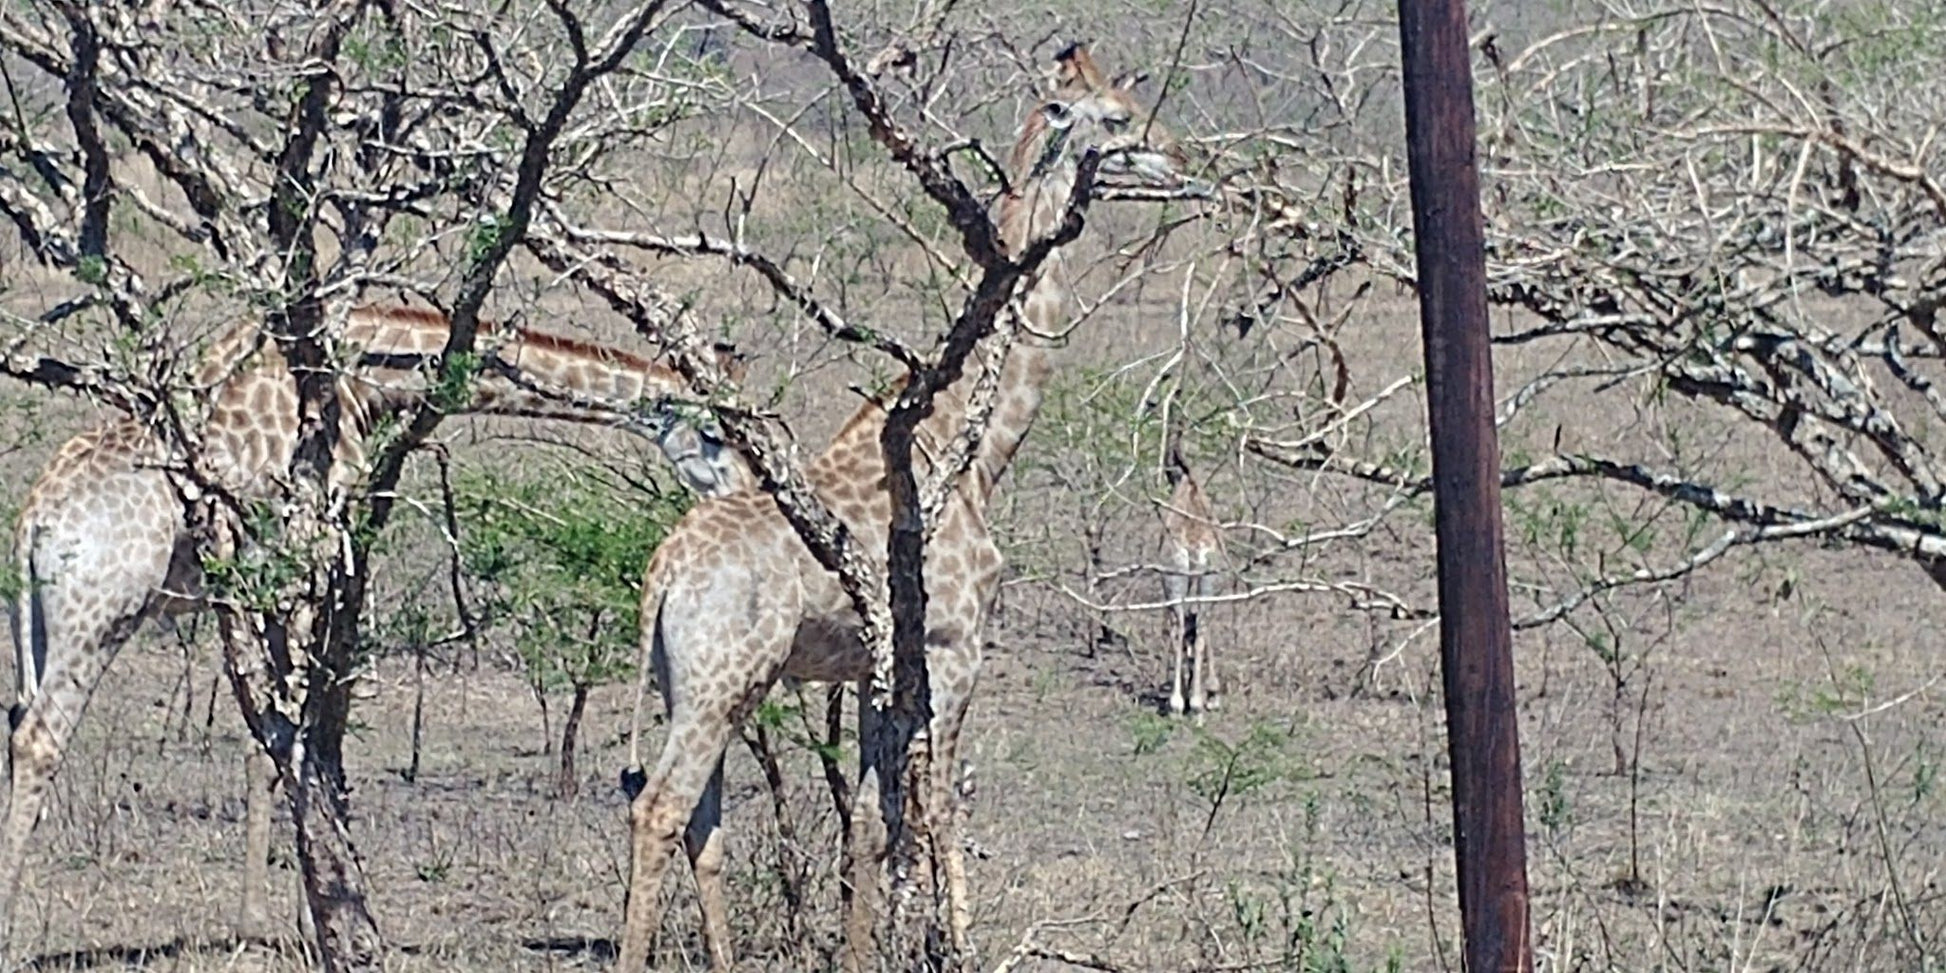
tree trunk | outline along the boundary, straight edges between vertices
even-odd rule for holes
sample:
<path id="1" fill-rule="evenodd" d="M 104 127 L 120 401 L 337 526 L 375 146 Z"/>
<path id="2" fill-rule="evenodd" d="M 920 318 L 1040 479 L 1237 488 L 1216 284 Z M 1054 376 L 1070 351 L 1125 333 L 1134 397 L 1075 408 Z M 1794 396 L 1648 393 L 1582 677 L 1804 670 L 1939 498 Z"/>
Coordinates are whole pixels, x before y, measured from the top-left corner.
<path id="1" fill-rule="evenodd" d="M 271 802 L 274 796 L 276 780 L 274 762 L 255 739 L 246 743 L 245 765 L 246 795 L 245 848 L 243 901 L 237 930 L 243 938 L 267 939 L 270 933 L 268 909 Z"/>
<path id="2" fill-rule="evenodd" d="M 547 694 L 538 677 L 530 679 L 530 688 L 534 695 L 539 708 L 542 725 L 542 755 L 551 755 L 554 751 L 553 736 L 550 709 Z"/>
<path id="3" fill-rule="evenodd" d="M 315 728 L 308 747 L 300 741 L 284 759 L 286 779 L 296 781 L 289 795 L 308 908 L 323 969 L 329 972 L 379 969 L 382 940 L 365 900 L 362 864 L 349 833 L 348 804 L 341 763 L 335 757 L 342 743 L 342 722 Z"/>
<path id="4" fill-rule="evenodd" d="M 331 973 L 380 969 L 383 942 L 365 901 L 363 867 L 350 835 L 348 791 L 342 758 L 358 635 L 358 611 L 364 600 L 365 559 L 355 551 L 349 564 L 335 557 L 312 575 L 312 586 L 290 611 L 219 612 L 227 674 L 253 735 L 277 766 L 289 805 L 309 916 L 322 969 Z M 220 553 L 239 550 L 233 522 L 217 519 Z"/>
<path id="5" fill-rule="evenodd" d="M 847 921 L 847 968 L 862 973 L 868 964 L 895 972 L 956 970 L 964 958 L 954 955 L 946 930 L 946 904 L 932 818 L 930 755 L 924 731 L 933 717 L 926 653 L 927 597 L 924 578 L 924 527 L 912 464 L 912 435 L 923 412 L 902 406 L 890 415 L 881 439 L 893 512 L 888 541 L 887 587 L 893 624 L 893 689 L 889 706 L 879 708 L 873 691 L 860 700 L 861 769 L 858 806 L 854 810 L 850 856 L 853 902 Z M 876 901 L 890 905 L 878 914 L 876 943 L 864 936 Z M 890 899 L 877 895 L 882 877 L 890 877 Z M 873 816 L 868 801 L 875 796 L 881 813 Z M 882 860 L 883 872 L 872 866 Z"/>
<path id="6" fill-rule="evenodd" d="M 560 750 L 557 784 L 557 795 L 563 799 L 572 799 L 578 795 L 578 776 L 575 763 L 578 732 L 592 686 L 588 683 L 578 682 L 573 685 L 573 694 L 570 708 L 564 720 Z"/>
<path id="7" fill-rule="evenodd" d="M 929 806 L 930 753 L 920 731 L 926 724 L 910 694 L 897 694 L 891 707 L 872 713 L 869 702 L 861 706 L 865 766 L 861 773 L 860 804 L 853 813 L 853 865 L 853 892 L 858 908 L 877 913 L 876 934 L 870 941 L 877 962 L 863 967 L 895 971 L 945 971 L 959 969 L 945 933 L 945 897 L 931 816 L 937 810 Z M 879 813 L 874 815 L 865 800 L 876 798 Z"/>
<path id="8" fill-rule="evenodd" d="M 415 664 L 414 671 L 415 693 L 410 733 L 410 754 L 409 765 L 404 778 L 407 783 L 415 783 L 421 770 L 424 720 L 425 684 L 428 666 L 426 648 L 423 639 L 415 639 Z"/>
<path id="9" fill-rule="evenodd" d="M 842 771 L 836 756 L 841 749 L 845 684 L 838 681 L 827 686 L 825 706 L 825 733 L 823 744 L 817 754 L 839 822 L 841 840 L 848 840 L 851 829 L 851 817 L 854 807 L 852 790 Z"/>
<path id="10" fill-rule="evenodd" d="M 382 942 L 365 900 L 362 864 L 350 836 L 348 796 L 342 762 L 344 719 L 350 698 L 348 681 L 337 679 L 309 697 L 300 726 L 293 727 L 281 711 L 259 705 L 269 685 L 262 668 L 236 651 L 239 644 L 233 641 L 229 668 L 236 691 L 258 743 L 269 752 L 285 782 L 308 911 L 324 971 L 331 972 L 379 969 Z M 225 629 L 236 628 L 226 619 Z"/>

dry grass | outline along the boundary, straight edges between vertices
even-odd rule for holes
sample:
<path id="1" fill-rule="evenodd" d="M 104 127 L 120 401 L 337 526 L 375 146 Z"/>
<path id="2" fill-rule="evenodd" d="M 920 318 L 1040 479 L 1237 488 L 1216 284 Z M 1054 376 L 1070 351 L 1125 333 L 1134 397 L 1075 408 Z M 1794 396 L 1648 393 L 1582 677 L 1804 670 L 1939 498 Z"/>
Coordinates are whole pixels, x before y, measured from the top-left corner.
<path id="1" fill-rule="evenodd" d="M 1088 572 L 1153 560 L 1160 481 L 1129 446 L 1137 376 L 1113 369 L 1172 347 L 1181 279 L 1157 276 L 1127 290 L 1077 337 L 1054 395 L 996 504 L 994 521 L 1012 560 L 965 741 L 979 789 L 968 816 L 977 941 L 985 969 L 1026 941 L 1128 970 L 1455 970 L 1458 938 L 1436 639 L 1422 624 L 1349 609 L 1339 594 L 1284 594 L 1213 608 L 1206 617 L 1229 694 L 1201 730 L 1155 716 L 1167 669 L 1160 616 L 1091 612 L 1062 590 L 1082 590 Z M 1946 704 L 1934 689 L 1946 636 L 1923 621 L 1939 590 L 1904 561 L 1806 543 L 1746 550 L 1679 584 L 1616 599 L 1611 610 L 1632 623 L 1619 647 L 1593 617 L 1516 636 L 1537 956 L 1544 970 L 1878 970 L 1938 968 L 1946 846 L 1939 778 Z M 410 658 L 378 659 L 347 746 L 356 833 L 390 966 L 403 970 L 549 970 L 606 966 L 620 921 L 627 816 L 617 787 L 629 690 L 598 690 L 585 722 L 581 797 L 560 801 L 531 691 L 490 652 L 480 668 L 437 666 L 429 682 L 422 772 L 405 782 L 415 685 Z M 216 685 L 211 632 L 184 648 L 151 627 L 125 649 L 84 722 L 28 869 L 14 944 L 42 969 L 289 970 L 309 968 L 293 925 L 276 947 L 230 940 L 242 845 L 241 725 Z M 786 818 L 780 825 L 751 755 L 733 747 L 727 798 L 736 935 L 746 969 L 823 969 L 837 934 L 836 827 L 820 771 L 798 728 L 823 726 L 819 705 L 779 691 Z M 820 284 L 839 312 L 912 337 L 939 324 L 915 254 L 871 239 L 863 206 L 801 161 L 768 184 L 752 223 L 849 282 Z M 821 443 L 871 376 L 752 281 L 712 264 L 667 263 L 663 282 L 759 356 L 751 387 L 792 419 L 801 443 Z M 1504 430 L 1508 455 L 1567 447 L 1643 456 L 1677 428 L 1711 470 L 1732 474 L 1758 495 L 1801 495 L 1804 477 L 1765 434 L 1685 401 L 1648 405 L 1621 393 L 1557 396 Z M 1223 517 L 1269 525 L 1342 523 L 1373 507 L 1375 487 L 1238 462 L 1214 430 L 1200 441 L 1206 483 Z M 1320 547 L 1279 566 L 1292 575 L 1369 583 L 1427 608 L 1433 601 L 1429 504 L 1416 503 L 1359 541 Z M 1593 488 L 1510 493 L 1508 532 L 1516 614 L 1544 605 L 1573 574 L 1547 503 L 1598 511 L 1619 500 Z M 1381 284 L 1341 335 L 1356 401 L 1419 369 L 1413 305 Z M 673 226 L 717 212 L 732 177 L 747 180 L 770 139 L 741 131 L 709 159 L 678 159 L 638 200 Z M 0 506 L 15 501 L 58 440 L 92 414 L 81 404 L 6 388 L 0 418 Z M 560 288 L 495 308 L 622 343 L 633 341 L 581 295 Z M 1416 384 L 1373 412 L 1353 446 L 1374 457 L 1420 441 L 1424 392 Z M 702 962 L 687 880 L 670 883 L 660 968 L 689 969 Z M 381 620 L 436 548 L 407 523 L 381 565 Z M 462 463 L 505 462 L 520 424 L 454 422 L 446 433 Z M 1102 208 L 1075 263 L 1086 266 L 1154 213 Z M 1498 357 L 1502 394 L 1555 363 L 1527 345 Z M 70 285 L 10 272 L 8 301 L 41 307 Z M 274 915 L 295 915 L 295 865 L 280 842 Z M 1263 348 L 1199 334 L 1212 358 L 1235 364 Z M 1124 602 L 1154 597 L 1152 577 L 1095 592 Z M 806 885 L 808 909 L 785 910 L 780 866 Z M 576 434 L 575 442 L 638 461 L 639 445 Z M 519 265 L 505 293 L 534 291 L 543 276 Z M 1671 531 L 1648 551 L 1649 561 L 1681 553 Z M 1015 970 L 1065 969 L 1053 959 L 1028 959 Z M 856 177 L 890 188 L 882 167 Z"/>
<path id="2" fill-rule="evenodd" d="M 1165 671 L 1160 618 L 1113 615 L 1114 640 L 1097 642 L 1097 618 L 1045 583 L 1026 579 L 1006 589 L 966 744 L 979 782 L 968 831 L 986 855 L 973 863 L 978 943 L 989 966 L 1024 938 L 1133 969 L 1435 969 L 1458 963 L 1435 639 L 1420 634 L 1367 681 L 1363 667 L 1418 626 L 1376 623 L 1321 596 L 1285 595 L 1214 610 L 1211 625 L 1231 695 L 1200 732 L 1153 716 Z M 1618 699 L 1610 667 L 1571 629 L 1524 631 L 1517 640 L 1537 946 L 1546 969 L 1886 969 L 1899 967 L 1942 926 L 1936 878 L 1946 859 L 1935 776 L 1945 739 L 1934 679 L 1941 635 L 1912 621 L 1912 608 L 1936 596 L 1920 573 L 1881 558 L 1806 545 L 1768 550 L 1715 568 L 1668 594 L 1668 618 L 1644 629 L 1646 663 Z M 626 815 L 615 785 L 628 692 L 601 690 L 588 717 L 583 798 L 553 799 L 535 702 L 519 679 L 494 667 L 431 678 L 424 771 L 414 784 L 402 781 L 413 693 L 408 660 L 381 661 L 348 746 L 356 820 L 376 911 L 400 969 L 558 969 L 605 963 L 620 909 Z M 30 866 L 22 940 L 49 970 L 128 964 L 164 970 L 301 969 L 301 951 L 227 942 L 241 853 L 240 729 L 224 697 L 206 727 L 213 664 L 205 646 L 185 690 L 182 648 L 150 630 L 127 649 L 90 713 Z M 754 761 L 740 748 L 731 756 L 729 808 L 739 943 L 749 969 L 817 968 L 836 934 L 835 825 L 815 762 L 803 747 L 785 744 L 790 823 L 809 868 L 810 909 L 793 918 L 780 905 L 778 828 Z M 1423 598 L 1431 560 L 1414 521 L 1319 559 L 1308 571 L 1380 579 Z M 1081 528 L 1032 442 L 1001 515 L 1003 529 L 1026 549 L 1073 558 L 1033 539 Z M 696 960 L 694 912 L 680 881 L 662 945 L 665 968 Z M 1399 346 L 1410 308 L 1394 302 L 1361 326 L 1371 349 Z M 1139 561 L 1156 541 L 1154 524 L 1130 515 L 1109 557 Z M 1515 576 L 1546 570 L 1545 552 L 1512 534 Z M 1131 312 L 1114 345 L 1168 340 Z M 294 871 L 280 850 L 278 915 L 294 914 Z M 6 456 L 10 471 L 24 471 L 51 443 Z M 1328 491 L 1286 503 L 1328 507 Z"/>

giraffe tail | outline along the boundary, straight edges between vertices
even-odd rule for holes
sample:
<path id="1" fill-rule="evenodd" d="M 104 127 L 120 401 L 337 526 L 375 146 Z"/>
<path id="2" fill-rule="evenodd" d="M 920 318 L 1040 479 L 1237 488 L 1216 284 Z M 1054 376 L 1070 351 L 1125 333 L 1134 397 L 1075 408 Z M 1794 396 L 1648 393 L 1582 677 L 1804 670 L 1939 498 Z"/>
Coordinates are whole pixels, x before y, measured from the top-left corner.
<path id="1" fill-rule="evenodd" d="M 663 657 L 663 637 L 662 612 L 667 592 L 656 591 L 653 611 L 644 610 L 641 628 L 644 637 L 640 640 L 643 650 L 638 661 L 638 678 L 633 704 L 629 730 L 629 761 L 621 776 L 621 787 L 625 795 L 632 801 L 646 785 L 646 773 L 640 756 L 640 737 L 644 705 L 650 680 L 654 672 L 655 660 Z"/>
<path id="2" fill-rule="evenodd" d="M 10 731 L 18 725 L 24 715 L 26 702 L 36 694 L 48 654 L 48 637 L 42 601 L 44 585 L 35 568 L 34 553 L 39 541 L 40 528 L 31 526 L 21 532 L 15 553 L 17 577 L 11 579 L 17 587 L 13 597 L 12 626 L 16 653 L 17 697 L 9 712 Z"/>

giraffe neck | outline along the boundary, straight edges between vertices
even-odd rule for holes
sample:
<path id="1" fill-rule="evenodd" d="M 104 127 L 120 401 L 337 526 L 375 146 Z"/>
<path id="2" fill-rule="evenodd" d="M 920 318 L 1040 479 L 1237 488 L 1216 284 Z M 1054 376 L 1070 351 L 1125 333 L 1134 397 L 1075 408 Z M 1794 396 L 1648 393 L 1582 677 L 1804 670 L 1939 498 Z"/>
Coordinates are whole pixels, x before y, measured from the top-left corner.
<path id="1" fill-rule="evenodd" d="M 1009 353 L 996 389 L 991 417 L 969 472 L 975 497 L 982 508 L 988 502 L 1024 440 L 1039 410 L 1044 385 L 1052 370 L 1052 350 L 1045 340 L 1031 334 L 1022 334 L 1016 340 Z"/>
<path id="2" fill-rule="evenodd" d="M 1062 330 L 1066 289 L 1061 283 L 1061 258 L 1058 250 L 1044 262 L 1020 302 L 1027 329 L 1018 335 L 1008 353 L 995 390 L 992 414 L 969 471 L 964 498 L 976 508 L 984 508 L 1026 436 L 1040 407 L 1044 385 L 1052 370 L 1051 343 L 1033 333 L 1052 334 Z M 878 436 L 884 425 L 886 396 L 861 404 L 811 470 L 813 479 L 830 489 L 851 484 L 880 485 L 885 472 Z M 1002 242 L 1010 255 L 1017 255 L 1034 240 L 1056 228 L 1073 184 L 1073 169 L 1057 167 L 1051 172 L 1023 183 L 1019 191 L 1003 199 L 999 222 Z M 929 470 L 928 458 L 942 455 L 964 427 L 967 410 L 983 369 L 970 364 L 960 378 L 937 396 L 932 414 L 919 427 L 914 469 Z M 994 350 L 989 342 L 975 353 L 985 356 Z"/>
<path id="3" fill-rule="evenodd" d="M 480 366 L 468 393 L 444 404 L 455 414 L 515 415 L 586 424 L 619 425 L 655 439 L 694 486 L 698 485 L 678 451 L 708 452 L 707 463 L 731 455 L 708 436 L 671 438 L 673 433 L 689 429 L 697 417 L 679 415 L 668 400 L 687 396 L 679 375 L 644 357 L 594 343 L 534 331 L 483 326 L 479 343 Z M 205 432 L 214 472 L 233 489 L 254 494 L 287 468 L 298 435 L 295 386 L 284 362 L 252 321 L 232 329 L 210 344 L 195 374 L 199 385 L 208 390 L 212 409 Z M 339 344 L 347 367 L 339 386 L 346 426 L 340 430 L 334 475 L 354 478 L 363 465 L 364 439 L 382 418 L 424 401 L 433 391 L 433 364 L 451 332 L 443 315 L 398 307 L 360 307 L 349 313 Z"/>
<path id="4" fill-rule="evenodd" d="M 1052 371 L 1052 346 L 1046 336 L 1064 331 L 1067 290 L 1063 282 L 1064 268 L 1061 252 L 1050 253 L 1028 285 L 1020 303 L 1025 327 L 1011 347 L 996 392 L 991 420 L 980 445 L 972 471 L 979 501 L 984 505 L 1011 463 L 1038 413 L 1045 384 Z M 1009 255 L 1017 258 L 1032 242 L 1056 230 L 1074 186 L 1075 171 L 1069 166 L 1057 166 L 1043 176 L 1027 180 L 1002 202 L 999 223 L 1003 243 Z M 971 377 L 961 380 L 970 387 Z"/>
<path id="5" fill-rule="evenodd" d="M 458 414 L 534 415 L 584 422 L 612 422 L 636 413 L 644 401 L 655 402 L 685 395 L 684 383 L 674 371 L 644 357 L 596 343 L 535 331 L 483 325 L 476 350 L 480 363 L 469 393 L 448 405 Z M 343 344 L 353 352 L 351 373 L 378 394 L 397 401 L 394 407 L 414 403 L 428 393 L 434 359 L 444 347 L 450 332 L 444 317 L 433 312 L 396 308 L 360 308 L 351 313 Z"/>

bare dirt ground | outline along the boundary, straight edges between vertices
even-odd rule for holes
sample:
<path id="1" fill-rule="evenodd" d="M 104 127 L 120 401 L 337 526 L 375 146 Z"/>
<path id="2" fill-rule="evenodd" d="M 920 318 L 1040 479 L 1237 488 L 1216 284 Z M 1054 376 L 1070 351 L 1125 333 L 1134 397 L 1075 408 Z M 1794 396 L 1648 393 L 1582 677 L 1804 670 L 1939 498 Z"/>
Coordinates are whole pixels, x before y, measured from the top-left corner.
<path id="1" fill-rule="evenodd" d="M 1284 594 L 1211 610 L 1209 623 L 1229 695 L 1201 730 L 1155 716 L 1166 675 L 1162 619 L 1144 612 L 1099 617 L 1056 589 L 1085 518 L 1057 475 L 1069 427 L 1057 418 L 1036 430 L 999 509 L 1019 578 L 1004 591 L 965 745 L 978 788 L 968 816 L 978 944 L 987 969 L 1025 940 L 1128 970 L 1422 970 L 1458 968 L 1449 811 L 1434 635 L 1417 621 L 1375 620 L 1335 595 Z M 1922 620 L 1938 589 L 1902 561 L 1810 545 L 1764 548 L 1721 563 L 1641 605 L 1662 614 L 1620 647 L 1559 624 L 1517 636 L 1536 951 L 1544 969 L 1889 970 L 1928 950 L 1946 924 L 1938 883 L 1946 852 L 1937 779 L 1945 711 L 1934 687 L 1945 636 Z M 347 745 L 356 821 L 375 911 L 400 970 L 571 969 L 606 965 L 619 922 L 627 824 L 614 775 L 625 762 L 626 686 L 598 690 L 585 725 L 582 797 L 555 799 L 534 696 L 494 659 L 455 674 L 442 663 L 427 677 L 422 772 L 404 781 L 416 689 L 411 659 L 379 661 Z M 148 628 L 127 648 L 89 714 L 30 862 L 17 941 L 40 969 L 283 970 L 307 965 L 289 921 L 286 945 L 236 944 L 228 933 L 240 876 L 243 737 L 205 632 L 188 655 L 173 636 Z M 836 816 L 804 737 L 822 729 L 822 693 L 783 692 L 773 742 L 786 761 L 785 840 L 754 758 L 732 748 L 728 808 L 738 945 L 746 969 L 822 968 L 837 932 Z M 1429 604 L 1430 534 L 1417 514 L 1306 566 L 1316 576 L 1374 579 Z M 1226 515 L 1328 507 L 1335 486 L 1224 470 L 1210 480 Z M 1361 330 L 1376 384 L 1413 369 L 1411 306 L 1392 301 Z M 702 961 L 687 879 L 671 884 L 660 968 L 692 968 Z M 1157 541 L 1153 516 L 1120 519 L 1107 558 L 1137 563 Z M 1515 579 L 1546 575 L 1546 545 L 1529 542 L 1518 509 L 1508 516 Z M 1509 429 L 1509 450 L 1587 425 L 1589 416 L 1545 415 Z M 15 500 L 52 441 L 35 441 L 5 456 L 7 495 Z M 274 915 L 295 915 L 295 869 L 280 840 Z M 802 874 L 810 905 L 796 916 L 785 909 L 780 873 Z M 1723 432 L 1723 455 L 1761 479 L 1765 460 Z M 1164 322 L 1115 333 L 1117 348 L 1166 340 Z M 1417 386 L 1399 406 L 1399 423 L 1417 421 Z M 1711 436 L 1706 412 L 1673 414 Z M 1516 614 L 1543 600 L 1515 586 Z M 1524 363 L 1508 356 L 1502 385 L 1516 382 Z M 1054 960 L 1030 959 L 1016 969 L 1063 969 Z"/>
<path id="2" fill-rule="evenodd" d="M 1331 180 L 1317 226 L 1253 258 L 1188 227 L 1148 256 L 1169 269 L 1130 285 L 1081 329 L 992 514 L 1010 563 L 964 745 L 977 791 L 966 814 L 980 968 L 1028 971 L 1421 971 L 1459 968 L 1449 797 L 1433 608 L 1430 501 L 1408 500 L 1365 533 L 1254 561 L 1277 541 L 1373 516 L 1390 491 L 1337 475 L 1297 473 L 1240 455 L 1226 417 L 1259 391 L 1250 421 L 1305 433 L 1419 371 L 1415 309 L 1389 282 L 1331 280 L 1305 313 L 1356 312 L 1331 336 L 1282 309 L 1248 338 L 1207 325 L 1258 293 L 1256 258 L 1289 277 L 1352 206 Z M 1946 742 L 1939 588 L 1899 556 L 1807 541 L 1746 547 L 1679 582 L 1632 588 L 1516 636 L 1536 959 L 1542 971 L 1893 971 L 1946 969 L 1946 802 L 1938 780 Z M 377 656 L 346 747 L 357 841 L 391 969 L 435 971 L 592 969 L 611 965 L 627 866 L 625 806 L 618 788 L 631 688 L 597 689 L 584 725 L 580 797 L 559 799 L 540 707 L 502 645 L 472 657 Z M 10 948 L 41 970 L 289 971 L 310 968 L 296 924 L 296 871 L 279 812 L 271 941 L 238 942 L 230 932 L 242 869 L 242 734 L 206 624 L 185 641 L 149 626 L 124 651 L 83 722 L 26 873 Z M 641 165 L 630 208 L 599 200 L 599 226 L 667 231 L 717 225 L 751 189 L 750 243 L 786 261 L 845 318 L 909 337 L 933 334 L 960 295 L 907 239 L 945 233 L 938 213 L 919 207 L 894 231 L 874 206 L 913 197 L 848 114 L 807 93 L 829 81 L 803 57 L 766 49 L 728 62 L 736 74 L 761 66 L 808 141 L 704 119 Z M 787 787 L 773 795 L 748 747 L 732 746 L 727 800 L 736 945 L 745 970 L 828 970 L 838 931 L 837 818 L 811 743 L 824 729 L 823 693 L 776 691 L 766 727 Z M 1200 728 L 1157 716 L 1169 672 L 1160 613 L 1101 611 L 1082 603 L 1152 601 L 1161 485 L 1156 424 L 1136 407 L 1188 320 L 1185 275 L 1212 296 L 1194 338 L 1210 366 L 1183 378 L 1191 414 L 1220 417 L 1187 434 L 1244 576 L 1291 589 L 1206 611 L 1226 701 Z M 1830 495 L 1770 431 L 1675 395 L 1653 376 L 1637 384 L 1562 384 L 1502 430 L 1508 464 L 1577 449 L 1674 471 L 1779 505 L 1831 511 Z M 1676 564 L 1723 528 L 1637 491 L 1571 482 L 1508 492 L 1507 549 L 1517 618 L 1556 603 L 1594 576 Z M 653 268 L 704 322 L 761 354 L 746 392 L 792 418 L 800 444 L 820 443 L 888 366 L 838 346 L 754 277 L 705 260 Z M 1339 63 L 1275 31 L 1276 18 L 1219 17 L 1207 50 L 1234 55 L 1241 32 L 1303 70 L 1213 70 L 1164 112 L 1188 131 L 1229 131 L 1237 118 L 1305 118 L 1297 157 L 1358 159 L 1365 137 L 1397 145 L 1388 25 L 1377 22 L 1372 63 L 1345 56 L 1342 82 L 1376 76 L 1358 138 L 1334 145 L 1301 75 Z M 60 439 L 96 414 L 71 398 L 0 387 L 0 516 L 10 513 Z M 499 281 L 497 316 L 519 301 L 524 323 L 637 342 L 554 275 L 516 261 Z M 1343 429 L 1344 452 L 1423 473 L 1423 386 L 1412 382 Z M 1106 36 L 1159 75 L 1182 30 L 1167 3 L 1101 9 L 1059 26 Z M 1099 205 L 1072 260 L 1084 298 L 1115 286 L 1103 253 L 1157 230 L 1161 210 Z M 454 421 L 442 430 L 461 467 L 522 466 L 560 432 Z M 407 516 L 380 559 L 375 633 L 443 548 Z M 1537 374 L 1613 351 L 1569 341 L 1500 348 L 1500 401 Z M 79 290 L 67 272 L 38 271 L 8 242 L 4 301 L 36 314 Z M 670 881 L 658 969 L 703 965 L 688 877 Z M 1025 75 L 956 117 L 1000 147 L 1031 102 Z M 1567 23 L 1572 3 L 1493 5 L 1505 52 Z M 1362 183 L 1370 237 L 1405 227 L 1403 184 Z M 601 457 L 652 465 L 642 444 L 577 433 Z M 1349 394 L 1332 397 L 1318 337 L 1341 342 Z M 1848 329 L 1855 321 L 1805 287 L 1791 307 Z M 1906 10 L 1893 3 L 1860 32 L 1904 43 Z M 1517 184 L 1528 163 L 1489 156 L 1488 186 Z M 1636 66 L 1643 95 L 1695 79 Z M 1857 110 L 1925 103 L 1902 84 Z M 413 716 L 423 694 L 421 771 L 411 779 Z M 1351 590 L 1388 592 L 1402 609 L 1352 604 Z M 1622 91 L 1637 33 L 1607 64 Z M 167 267 L 173 251 L 127 246 L 144 267 Z M 52 349 L 96 351 L 85 335 L 59 335 Z M 1589 131 L 1645 132 L 1589 113 Z M 1762 150 L 1775 160 L 1812 159 L 1787 144 Z"/>
<path id="3" fill-rule="evenodd" d="M 1124 688 L 1159 681 L 1154 651 L 1095 655 L 1010 622 L 999 630 L 969 740 L 979 782 L 968 831 L 986 855 L 972 865 L 981 947 L 991 960 L 1040 923 L 1039 941 L 1103 955 L 1136 970 L 1198 968 L 1286 954 L 1343 955 L 1353 969 L 1438 969 L 1455 936 L 1442 745 L 1428 641 L 1406 651 L 1379 695 L 1352 695 L 1361 655 L 1300 612 L 1264 608 L 1219 622 L 1232 696 L 1206 732 L 1232 744 L 1257 733 L 1271 743 L 1245 759 L 1269 766 L 1267 781 L 1213 803 L 1209 779 L 1225 757 L 1183 729 L 1162 740 L 1150 706 Z M 1629 778 L 1615 773 L 1603 667 L 1585 650 L 1540 636 L 1519 643 L 1536 930 L 1549 967 L 1865 969 L 1883 969 L 1868 947 L 1894 923 L 1880 840 L 1890 841 L 1918 922 L 1937 916 L 1938 796 L 1922 785 L 1938 758 L 1940 703 L 1923 694 L 1857 725 L 1818 711 L 1815 699 L 1862 671 L 1889 697 L 1923 684 L 1938 636 L 1894 623 L 1925 591 L 1907 575 L 1852 556 L 1808 555 L 1809 581 L 1780 606 L 1761 577 L 1722 578 L 1695 595 L 1699 618 L 1660 651 L 1633 809 Z M 534 702 L 519 680 L 492 672 L 430 681 L 424 766 L 417 783 L 401 781 L 413 694 L 408 669 L 388 664 L 374 676 L 379 695 L 360 704 L 352 761 L 360 840 L 382 929 L 403 947 L 401 969 L 574 968 L 604 959 L 626 866 L 624 806 L 613 785 L 627 692 L 604 691 L 590 716 L 585 797 L 554 800 Z M 300 967 L 298 956 L 225 946 L 241 851 L 240 731 L 221 698 L 213 734 L 203 731 L 210 665 L 199 666 L 186 736 L 180 654 L 153 640 L 129 650 L 95 706 L 30 870 L 29 924 L 46 968 L 248 969 Z M 792 954 L 778 911 L 775 823 L 753 759 L 734 752 L 729 803 L 741 944 L 751 968 L 769 968 Z M 790 805 L 814 858 L 835 855 L 835 831 L 813 763 L 797 754 Z M 832 935 L 836 899 L 825 867 L 812 930 Z M 680 902 L 669 912 L 669 942 L 690 945 L 695 915 Z M 289 855 L 281 853 L 279 915 L 294 912 Z M 1874 766 L 1890 833 L 1880 836 L 1866 757 Z M 1828 600 L 1832 613 L 1806 627 L 1802 602 Z"/>

